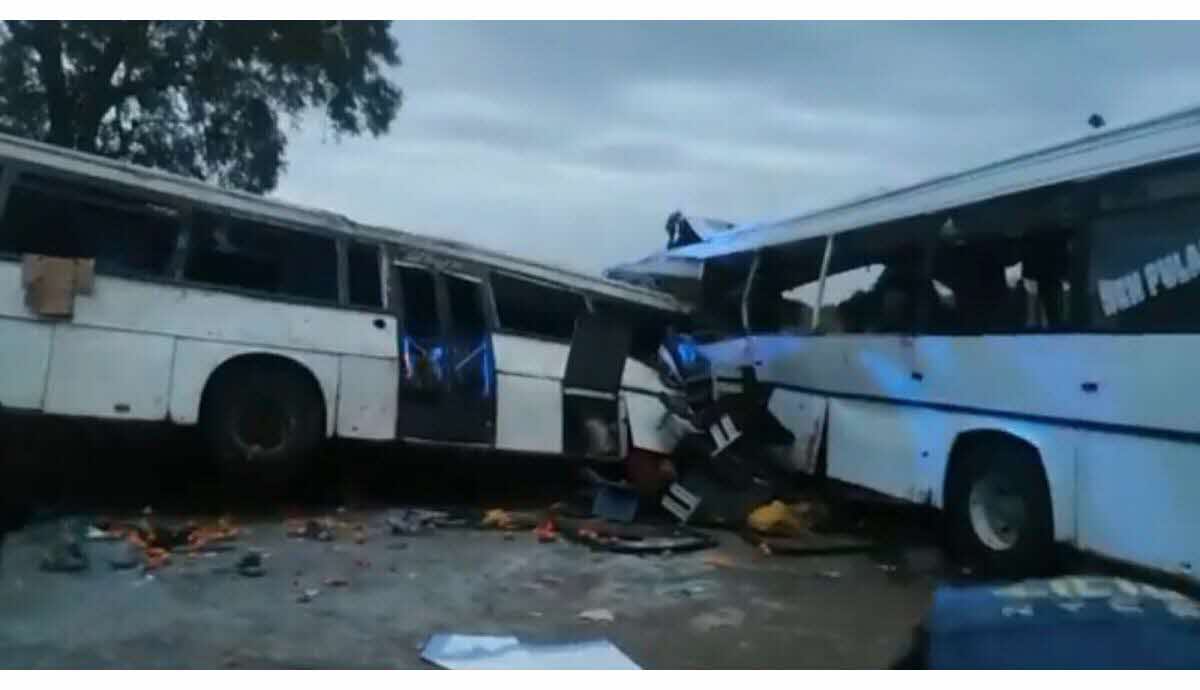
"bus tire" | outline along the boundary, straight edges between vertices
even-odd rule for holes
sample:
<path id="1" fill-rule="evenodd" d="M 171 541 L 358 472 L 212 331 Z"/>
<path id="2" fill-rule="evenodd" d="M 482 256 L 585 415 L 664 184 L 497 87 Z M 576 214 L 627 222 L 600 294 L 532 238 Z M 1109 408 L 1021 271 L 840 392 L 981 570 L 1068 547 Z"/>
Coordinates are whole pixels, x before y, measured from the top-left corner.
<path id="1" fill-rule="evenodd" d="M 222 470 L 240 472 L 251 471 L 265 478 L 286 479 L 304 467 L 324 439 L 325 417 L 324 402 L 314 381 L 298 366 L 262 360 L 233 364 L 222 369 L 209 384 L 201 406 L 199 425 L 211 453 Z"/>
<path id="2" fill-rule="evenodd" d="M 1040 574 L 1050 567 L 1054 547 L 1052 510 L 1048 486 L 1037 452 L 1025 443 L 993 439 L 971 444 L 953 465 L 947 481 L 947 534 L 952 556 L 983 573 L 1008 576 L 1027 576 Z"/>

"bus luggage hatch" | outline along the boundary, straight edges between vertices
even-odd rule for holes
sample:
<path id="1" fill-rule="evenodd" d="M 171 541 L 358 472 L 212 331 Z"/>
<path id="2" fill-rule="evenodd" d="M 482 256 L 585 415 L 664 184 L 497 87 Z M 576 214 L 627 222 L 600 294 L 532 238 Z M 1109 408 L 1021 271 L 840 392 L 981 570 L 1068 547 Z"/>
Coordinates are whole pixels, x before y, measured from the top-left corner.
<path id="1" fill-rule="evenodd" d="M 630 352 L 632 341 L 632 330 L 629 324 L 610 314 L 588 314 L 577 321 L 567 361 L 563 384 L 564 450 L 568 455 L 615 459 L 624 457 L 628 447 L 627 425 L 620 390 L 626 360 Z"/>

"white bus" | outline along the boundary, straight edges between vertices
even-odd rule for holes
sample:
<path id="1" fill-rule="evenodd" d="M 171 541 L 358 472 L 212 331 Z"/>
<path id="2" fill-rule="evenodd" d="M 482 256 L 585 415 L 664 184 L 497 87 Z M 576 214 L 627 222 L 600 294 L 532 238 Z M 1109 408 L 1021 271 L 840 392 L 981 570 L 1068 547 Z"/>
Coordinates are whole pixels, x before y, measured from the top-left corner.
<path id="1" fill-rule="evenodd" d="M 457 445 L 496 450 L 620 460 L 634 447 L 666 454 L 675 440 L 659 427 L 663 412 L 652 356 L 663 325 L 685 313 L 681 302 L 659 293 L 431 238 L 356 224 L 338 215 L 219 189 L 201 182 L 10 137 L 0 137 L 0 408 L 8 417 L 24 412 L 114 420 L 162 421 L 199 427 L 219 460 L 274 470 L 294 466 L 327 437 Z"/>
<path id="2" fill-rule="evenodd" d="M 1045 561 L 1056 542 L 1196 580 L 1200 575 L 1200 310 L 1200 109 L 1182 112 L 807 215 L 738 228 L 607 271 L 607 276 L 701 296 L 706 352 L 727 374 L 748 365 L 771 391 L 770 409 L 798 438 L 783 458 L 791 467 L 944 510 L 952 543 L 963 553 L 998 569 L 1023 570 Z"/>

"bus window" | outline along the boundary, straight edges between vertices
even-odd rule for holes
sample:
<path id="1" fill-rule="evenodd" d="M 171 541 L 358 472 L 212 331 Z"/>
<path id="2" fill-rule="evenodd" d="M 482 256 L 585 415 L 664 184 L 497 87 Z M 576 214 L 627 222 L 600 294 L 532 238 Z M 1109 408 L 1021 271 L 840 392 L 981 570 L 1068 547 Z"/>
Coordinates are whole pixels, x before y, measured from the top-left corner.
<path id="1" fill-rule="evenodd" d="M 816 305 L 821 265 L 827 241 L 825 237 L 817 237 L 787 249 L 768 250 L 761 253 L 757 267 L 753 272 L 747 313 L 751 332 L 758 333 L 786 332 L 792 334 L 806 334 L 810 332 Z"/>
<path id="2" fill-rule="evenodd" d="M 185 270 L 186 279 L 210 284 L 262 291 L 320 301 L 337 301 L 337 260 L 334 239 L 285 229 L 244 219 L 220 216 L 205 212 L 197 212 L 194 216 L 190 251 Z"/>
<path id="3" fill-rule="evenodd" d="M 936 248 L 933 269 L 939 296 L 929 322 L 929 332 L 954 334 L 1007 333 L 1065 329 L 1073 322 L 1070 304 L 1071 256 L 1074 251 L 1074 233 L 1070 229 L 1053 225 L 1034 225 L 1024 232 L 966 235 L 955 230 L 952 225 L 943 229 Z"/>
<path id="4" fill-rule="evenodd" d="M 449 302 L 450 320 L 450 339 L 452 374 L 463 392 L 472 392 L 486 397 L 489 386 L 487 327 L 480 282 L 444 273 Z"/>
<path id="5" fill-rule="evenodd" d="M 452 331 L 459 334 L 475 337 L 481 337 L 486 331 L 485 313 L 483 308 L 482 295 L 479 282 L 447 274 L 445 278 L 449 297 Z"/>
<path id="6" fill-rule="evenodd" d="M 374 308 L 379 308 L 383 306 L 379 248 L 375 245 L 351 242 L 348 247 L 347 258 L 349 294 L 349 305 Z"/>
<path id="7" fill-rule="evenodd" d="M 1200 317 L 1196 307 L 1200 299 L 1200 202 L 1164 204 L 1101 216 L 1090 226 L 1089 280 L 1087 298 L 1089 320 L 1092 329 L 1121 332 L 1195 332 L 1200 330 Z"/>
<path id="8" fill-rule="evenodd" d="M 28 253 L 67 257 L 95 258 L 97 272 L 151 276 L 165 275 L 177 242 L 179 215 L 176 209 L 160 205 L 139 197 L 41 176 L 23 176 L 10 188 L 0 228 L 0 252 L 20 254 Z"/>
<path id="9" fill-rule="evenodd" d="M 576 318 L 586 312 L 586 306 L 582 296 L 576 293 L 531 282 L 496 272 L 491 282 L 495 297 L 500 329 L 563 341 L 569 341 L 573 335 Z"/>
<path id="10" fill-rule="evenodd" d="M 419 338 L 431 338 L 440 336 L 440 321 L 438 317 L 435 282 L 431 272 L 422 268 L 406 266 L 397 266 L 401 286 L 403 309 L 402 315 L 404 330 L 407 335 Z"/>

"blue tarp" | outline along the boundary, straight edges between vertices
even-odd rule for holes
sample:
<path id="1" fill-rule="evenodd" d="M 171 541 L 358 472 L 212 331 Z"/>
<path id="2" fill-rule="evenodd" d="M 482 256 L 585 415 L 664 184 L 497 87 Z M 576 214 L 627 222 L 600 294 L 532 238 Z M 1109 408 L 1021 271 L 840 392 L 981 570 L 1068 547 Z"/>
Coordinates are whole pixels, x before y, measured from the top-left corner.
<path id="1" fill-rule="evenodd" d="M 1200 668 L 1200 603 L 1176 592 L 1118 578 L 1088 576 L 1026 581 L 1008 584 L 941 588 L 935 591 L 932 611 L 928 623 L 928 662 L 931 669 L 1127 669 Z"/>

